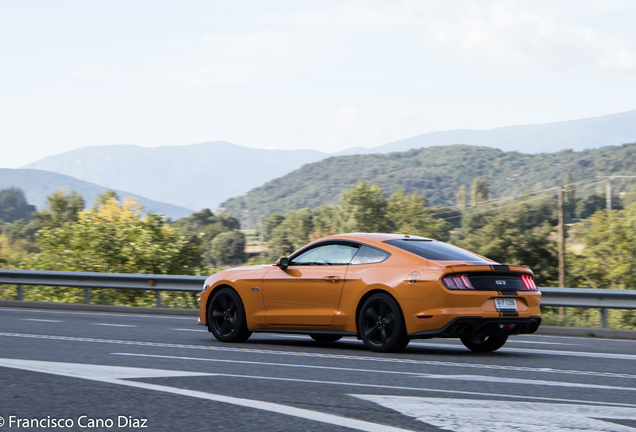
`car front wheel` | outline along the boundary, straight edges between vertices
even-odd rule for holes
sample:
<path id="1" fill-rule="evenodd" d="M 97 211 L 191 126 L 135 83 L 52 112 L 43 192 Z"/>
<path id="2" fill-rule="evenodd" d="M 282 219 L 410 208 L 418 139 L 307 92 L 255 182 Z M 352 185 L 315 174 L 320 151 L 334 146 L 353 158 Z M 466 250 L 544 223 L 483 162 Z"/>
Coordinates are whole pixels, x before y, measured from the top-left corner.
<path id="1" fill-rule="evenodd" d="M 242 342 L 248 339 L 252 335 L 247 327 L 244 309 L 240 296 L 233 290 L 229 288 L 223 288 L 215 293 L 210 303 L 208 311 L 208 327 L 217 340 L 224 342 Z"/>
<path id="2" fill-rule="evenodd" d="M 403 317 L 401 310 L 398 304 L 390 295 L 379 293 L 371 296 L 363 303 L 358 318 L 358 329 L 359 335 L 366 347 L 375 352 L 395 352 L 400 351 L 406 347 L 409 342 Z"/>
<path id="3" fill-rule="evenodd" d="M 464 345 L 471 350 L 477 352 L 492 352 L 497 350 L 503 346 L 506 342 L 508 338 L 507 334 L 506 336 L 486 336 L 462 337 L 461 340 Z"/>

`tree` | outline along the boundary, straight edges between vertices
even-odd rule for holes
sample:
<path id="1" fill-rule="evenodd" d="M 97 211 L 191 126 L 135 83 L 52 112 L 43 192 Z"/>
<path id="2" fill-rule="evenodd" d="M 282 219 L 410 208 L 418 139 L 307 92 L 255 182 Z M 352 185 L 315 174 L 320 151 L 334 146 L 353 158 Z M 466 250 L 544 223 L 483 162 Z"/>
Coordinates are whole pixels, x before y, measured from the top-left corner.
<path id="1" fill-rule="evenodd" d="M 115 190 L 108 190 L 101 194 L 98 194 L 94 204 L 94 209 L 98 209 L 100 206 L 105 204 L 112 199 L 119 201 L 119 198 Z"/>
<path id="2" fill-rule="evenodd" d="M 632 204 L 626 209 L 609 212 L 602 210 L 595 213 L 583 226 L 583 239 L 585 246 L 581 255 L 572 264 L 574 272 L 580 276 L 582 284 L 596 288 L 633 289 L 636 285 L 636 204 Z"/>
<path id="3" fill-rule="evenodd" d="M 339 204 L 339 227 L 342 232 L 386 232 L 388 228 L 385 215 L 387 202 L 380 186 L 372 184 L 368 182 L 359 182 L 359 183 L 343 192 Z"/>
<path id="4" fill-rule="evenodd" d="M 488 200 L 489 195 L 489 191 L 487 186 L 484 180 L 479 177 L 476 177 L 473 182 L 471 189 L 471 204 L 474 208 L 478 203 Z"/>
<path id="5" fill-rule="evenodd" d="M 150 213 L 145 217 L 141 217 L 142 206 L 138 206 L 135 199 L 127 198 L 121 206 L 114 198 L 98 208 L 82 211 L 75 222 L 68 222 L 59 227 L 41 229 L 36 235 L 37 244 L 41 251 L 34 259 L 33 263 L 36 268 L 44 270 L 59 270 L 128 273 L 171 274 L 198 274 L 201 270 L 198 258 L 198 249 L 179 236 L 177 230 L 170 226 L 162 216 Z"/>
<path id="6" fill-rule="evenodd" d="M 228 232 L 240 229 L 240 222 L 235 218 L 228 215 L 216 216 L 209 209 L 205 209 L 191 214 L 190 216 L 179 219 L 172 226 L 178 230 L 180 235 L 184 236 L 188 242 L 201 242 L 201 252 L 205 264 L 212 265 L 214 262 L 211 252 L 212 242 L 216 237 L 222 233 Z"/>
<path id="7" fill-rule="evenodd" d="M 79 214 L 84 208 L 85 202 L 82 196 L 75 192 L 67 193 L 64 189 L 60 189 L 47 197 L 48 204 L 46 209 L 37 212 L 33 214 L 39 228 L 53 228 L 60 227 L 69 222 L 76 222 L 79 218 Z"/>
<path id="8" fill-rule="evenodd" d="M 591 194 L 586 198 L 577 200 L 576 205 L 576 216 L 580 219 L 586 219 L 590 217 L 598 211 L 606 209 L 606 198 L 604 194 L 600 195 L 596 194 Z M 612 204 L 613 210 L 618 210 L 623 209 L 622 204 L 617 200 L 613 200 Z"/>
<path id="9" fill-rule="evenodd" d="M 456 194 L 456 205 L 458 209 L 464 210 L 467 206 L 467 193 L 466 186 L 462 185 L 459 190 Z"/>
<path id="10" fill-rule="evenodd" d="M 271 252 L 271 257 L 275 259 L 282 256 L 286 256 L 314 239 L 314 235 L 315 230 L 314 223 L 314 212 L 308 209 L 304 209 L 299 211 L 287 213 L 284 217 L 284 220 L 278 224 L 271 234 L 268 244 L 268 248 Z"/>
<path id="11" fill-rule="evenodd" d="M 504 214 L 498 214 L 489 218 L 484 226 L 477 229 L 458 242 L 459 246 L 494 260 L 502 264 L 527 265 L 534 271 L 537 285 L 542 286 L 550 286 L 558 277 L 558 261 L 556 244 L 550 237 L 553 228 L 546 224 L 532 230 L 520 231 L 515 220 Z"/>
<path id="12" fill-rule="evenodd" d="M 406 196 L 404 189 L 398 189 L 390 198 L 387 205 L 386 216 L 393 232 L 404 234 L 409 234 L 438 239 L 447 237 L 447 232 L 449 228 L 450 224 L 444 221 L 436 220 L 431 216 L 432 212 L 427 206 L 426 199 L 420 195 L 416 193 Z"/>
<path id="13" fill-rule="evenodd" d="M 28 221 L 32 219 L 31 213 L 36 210 L 35 206 L 29 205 L 22 190 L 14 187 L 6 189 L 0 190 L 0 221 L 11 222 L 21 219 Z"/>
<path id="14" fill-rule="evenodd" d="M 189 242 L 178 234 L 177 230 L 169 225 L 163 217 L 149 212 L 146 217 L 141 217 L 142 206 L 137 206 L 135 199 L 127 198 L 121 206 L 114 198 L 95 209 L 85 210 L 79 214 L 77 220 L 67 222 L 57 227 L 44 227 L 37 234 L 37 245 L 40 250 L 26 266 L 31 269 L 44 270 L 126 273 L 191 275 L 206 274 L 207 270 L 201 266 L 198 244 Z M 145 305 L 152 304 L 152 295 L 140 290 L 95 290 L 93 297 L 98 303 L 111 304 L 134 304 Z M 52 299 L 72 302 L 77 294 L 72 290 L 58 288 L 38 289 L 38 296 L 48 295 Z"/>
<path id="15" fill-rule="evenodd" d="M 272 239 L 273 231 L 285 220 L 285 216 L 279 213 L 275 213 L 270 216 L 263 219 L 262 229 L 263 233 L 264 241 L 267 242 Z"/>
<path id="16" fill-rule="evenodd" d="M 2 234 L 6 236 L 9 244 L 12 244 L 19 240 L 24 240 L 34 244 L 35 240 L 35 233 L 37 232 L 38 228 L 33 221 L 28 223 L 24 219 L 20 219 L 10 224 L 8 224 L 1 230 Z"/>
<path id="17" fill-rule="evenodd" d="M 212 258 L 216 266 L 231 265 L 238 264 L 244 260 L 245 248 L 245 237 L 240 231 L 235 230 L 233 231 L 225 232 L 218 235 L 211 241 L 211 246 L 209 250 L 210 257 Z"/>

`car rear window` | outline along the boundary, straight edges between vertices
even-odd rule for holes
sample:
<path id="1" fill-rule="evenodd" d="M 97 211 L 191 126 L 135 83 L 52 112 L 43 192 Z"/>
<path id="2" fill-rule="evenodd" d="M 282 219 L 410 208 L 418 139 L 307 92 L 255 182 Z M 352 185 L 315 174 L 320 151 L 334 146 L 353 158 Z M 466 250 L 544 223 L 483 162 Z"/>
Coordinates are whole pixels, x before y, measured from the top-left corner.
<path id="1" fill-rule="evenodd" d="M 429 260 L 438 261 L 463 261 L 478 264 L 488 264 L 489 262 L 478 256 L 460 248 L 441 242 L 426 240 L 417 240 L 398 239 L 385 241 L 386 243 L 412 253 Z"/>

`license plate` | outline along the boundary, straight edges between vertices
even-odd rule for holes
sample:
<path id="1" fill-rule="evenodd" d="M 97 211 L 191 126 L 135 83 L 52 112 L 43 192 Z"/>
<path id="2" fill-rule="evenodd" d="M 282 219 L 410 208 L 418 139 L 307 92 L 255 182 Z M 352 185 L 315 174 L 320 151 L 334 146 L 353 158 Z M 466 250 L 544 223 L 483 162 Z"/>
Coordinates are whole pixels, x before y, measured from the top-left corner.
<path id="1" fill-rule="evenodd" d="M 497 309 L 509 309 L 516 310 L 516 300 L 513 298 L 496 298 L 495 300 L 495 304 Z"/>

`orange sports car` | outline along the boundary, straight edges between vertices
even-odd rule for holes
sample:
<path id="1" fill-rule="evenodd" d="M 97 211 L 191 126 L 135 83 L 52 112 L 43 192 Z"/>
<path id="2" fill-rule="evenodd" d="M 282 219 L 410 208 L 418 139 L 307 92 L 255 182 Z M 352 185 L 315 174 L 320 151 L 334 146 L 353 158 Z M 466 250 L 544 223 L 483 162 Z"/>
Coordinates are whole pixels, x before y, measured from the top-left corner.
<path id="1" fill-rule="evenodd" d="M 411 339 L 440 337 L 461 339 L 465 346 L 474 351 L 487 352 L 496 350 L 504 345 L 509 335 L 534 333 L 540 325 L 540 294 L 533 280 L 533 272 L 526 266 L 503 265 L 463 249 L 439 241 L 408 235 L 359 233 L 330 236 L 311 243 L 273 265 L 240 267 L 220 272 L 207 279 L 200 297 L 200 321 L 221 342 L 241 342 L 247 340 L 252 332 L 305 333 L 318 342 L 333 342 L 347 336 L 360 338 L 369 349 L 379 352 L 394 352 L 404 349 Z"/>

